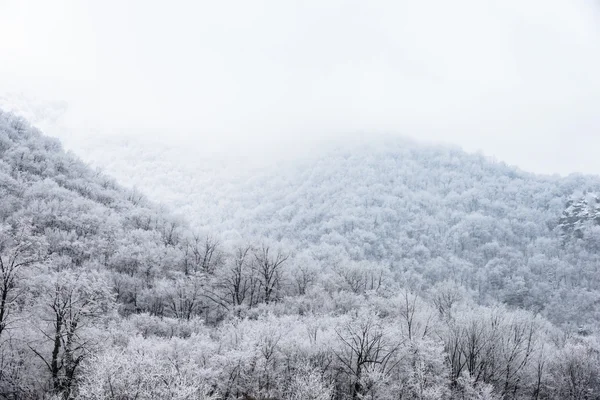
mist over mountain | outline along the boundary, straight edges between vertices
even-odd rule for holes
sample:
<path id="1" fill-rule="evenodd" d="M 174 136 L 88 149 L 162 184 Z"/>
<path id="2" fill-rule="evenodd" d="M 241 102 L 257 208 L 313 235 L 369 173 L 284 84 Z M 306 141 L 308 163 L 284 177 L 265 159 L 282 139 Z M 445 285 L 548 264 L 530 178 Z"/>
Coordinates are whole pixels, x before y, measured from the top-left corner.
<path id="1" fill-rule="evenodd" d="M 365 137 L 330 143 L 297 160 L 268 161 L 251 166 L 198 157 L 192 148 L 185 157 L 178 148 L 118 138 L 94 148 L 97 164 L 135 188 L 127 188 L 63 150 L 59 141 L 46 137 L 21 118 L 3 111 L 0 115 L 1 264 L 0 297 L 0 392 L 5 398 L 98 398 L 298 399 L 403 398 L 426 399 L 579 399 L 582 393 L 598 393 L 599 352 L 597 202 L 600 178 L 593 176 L 538 176 L 454 147 L 429 145 L 391 136 Z"/>
<path id="2" fill-rule="evenodd" d="M 269 238 L 322 259 L 334 258 L 385 263 L 401 278 L 426 287 L 450 278 L 476 291 L 480 302 L 487 304 L 496 301 L 541 312 L 555 322 L 583 326 L 599 322 L 595 305 L 600 298 L 598 290 L 597 252 L 592 239 L 570 236 L 563 241 L 564 217 L 569 203 L 588 193 L 599 193 L 599 177 L 573 174 L 567 177 L 535 175 L 479 155 L 468 154 L 456 147 L 428 145 L 392 136 L 379 135 L 334 142 L 297 161 L 280 161 L 264 167 L 243 169 L 238 165 L 213 163 L 211 159 L 188 153 L 175 146 L 156 147 L 134 141 L 111 146 L 111 158 L 107 159 L 101 146 L 93 146 L 97 157 L 110 172 L 139 187 L 147 187 L 152 198 L 160 200 L 195 224 L 230 241 L 244 237 Z M 578 271 L 576 280 L 570 271 Z"/>
<path id="3" fill-rule="evenodd" d="M 0 400 L 600 400 L 600 112 L 600 4 L 598 0 L 248 1 L 68 0 L 0 0 Z"/>

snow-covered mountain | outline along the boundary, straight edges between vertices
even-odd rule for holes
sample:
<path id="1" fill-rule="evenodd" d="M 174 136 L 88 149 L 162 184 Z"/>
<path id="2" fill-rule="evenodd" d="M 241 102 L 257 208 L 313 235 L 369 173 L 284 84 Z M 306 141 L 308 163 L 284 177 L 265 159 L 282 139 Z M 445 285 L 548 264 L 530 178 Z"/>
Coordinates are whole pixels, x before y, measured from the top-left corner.
<path id="1" fill-rule="evenodd" d="M 555 322 L 585 324 L 591 320 L 600 321 L 593 306 L 600 298 L 597 264 L 600 256 L 593 245 L 595 234 L 584 241 L 575 234 L 565 241 L 565 231 L 577 232 L 589 208 L 577 201 L 568 203 L 576 193 L 600 193 L 600 178 L 575 174 L 565 178 L 531 174 L 476 154 L 470 154 L 454 147 L 427 145 L 395 136 L 365 135 L 325 144 L 298 158 L 251 161 L 251 154 L 204 151 L 186 143 L 133 136 L 80 136 L 78 152 L 84 160 L 114 176 L 124 185 L 137 188 L 201 231 L 210 232 L 229 243 L 249 238 L 274 240 L 311 257 L 335 263 L 337 259 L 385 263 L 402 279 L 427 287 L 451 277 L 477 292 L 482 303 L 498 301 L 543 312 Z M 588 304 L 587 311 L 579 312 L 580 304 Z"/>
<path id="2" fill-rule="evenodd" d="M 582 393 L 600 387 L 596 379 L 600 364 L 597 340 L 600 294 L 600 251 L 587 240 L 563 238 L 564 212 L 580 220 L 590 217 L 591 198 L 564 206 L 574 193 L 599 193 L 599 177 L 573 176 L 566 178 L 536 176 L 455 148 L 423 145 L 394 137 L 369 138 L 322 148 L 310 157 L 249 169 L 231 167 L 233 174 L 206 159 L 182 159 L 176 146 L 141 151 L 137 141 L 97 150 L 98 162 L 138 183 L 138 190 L 127 189 L 63 150 L 59 141 L 46 137 L 19 118 L 0 111 L 0 297 L 6 301 L 0 303 L 0 395 L 9 398 L 41 398 L 48 392 L 64 398 L 175 398 L 181 394 L 203 399 L 276 398 L 317 398 L 343 400 L 363 395 L 373 398 L 418 398 L 427 386 L 430 399 L 528 397 L 537 391 L 550 400 L 567 399 L 574 386 Z M 379 347 L 367 357 L 370 370 L 355 372 L 356 353 L 364 341 Z M 188 215 L 175 216 L 145 198 L 144 190 L 154 191 L 177 212 L 180 201 Z M 577 382 L 563 378 L 576 372 Z"/>

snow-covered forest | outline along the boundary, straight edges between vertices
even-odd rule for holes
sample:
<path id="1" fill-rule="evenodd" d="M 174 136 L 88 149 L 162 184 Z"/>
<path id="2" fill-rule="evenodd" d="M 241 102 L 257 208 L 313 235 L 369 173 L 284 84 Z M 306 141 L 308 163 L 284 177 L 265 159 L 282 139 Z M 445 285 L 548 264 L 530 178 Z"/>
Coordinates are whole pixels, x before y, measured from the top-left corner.
<path id="1" fill-rule="evenodd" d="M 164 207 L 149 195 L 163 176 L 160 171 L 146 171 L 148 186 L 127 187 L 63 150 L 61 144 L 10 113 L 0 112 L 0 399 L 257 399 L 331 400 L 356 399 L 600 399 L 599 285 L 600 227 L 600 177 L 575 175 L 564 178 L 533 175 L 455 148 L 423 145 L 390 137 L 327 149 L 297 162 L 289 162 L 245 176 L 210 181 L 173 168 L 167 181 L 174 200 Z M 135 174 L 121 165 L 121 174 Z"/>

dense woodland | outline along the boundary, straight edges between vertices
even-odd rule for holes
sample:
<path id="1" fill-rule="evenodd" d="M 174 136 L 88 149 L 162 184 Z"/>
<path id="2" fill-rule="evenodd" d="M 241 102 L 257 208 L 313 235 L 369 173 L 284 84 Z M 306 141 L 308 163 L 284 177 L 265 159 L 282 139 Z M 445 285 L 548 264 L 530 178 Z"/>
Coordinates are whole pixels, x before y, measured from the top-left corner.
<path id="1" fill-rule="evenodd" d="M 370 136 L 331 145 L 300 161 L 280 161 L 269 167 L 242 169 L 220 164 L 211 166 L 215 159 L 193 158 L 201 150 L 193 149 L 182 157 L 180 148 L 133 138 L 115 139 L 104 145 L 92 139 L 81 150 L 112 174 L 169 205 L 193 224 L 219 236 L 224 241 L 268 238 L 319 262 L 351 264 L 355 262 L 386 266 L 398 281 L 424 290 L 449 279 L 467 288 L 479 304 L 491 305 L 498 302 L 539 313 L 569 331 L 596 329 L 599 318 L 597 303 L 600 299 L 598 265 L 600 221 L 594 195 L 600 192 L 600 178 L 574 174 L 565 178 L 530 174 L 500 163 L 447 146 L 426 146 L 395 137 Z"/>
<path id="2" fill-rule="evenodd" d="M 145 198 L 144 188 L 126 189 L 101 172 L 94 170 L 17 116 L 0 112 L 0 399 L 257 399 L 332 400 L 357 399 L 600 399 L 600 346 L 598 335 L 600 213 L 595 193 L 600 193 L 600 177 L 540 177 L 451 148 L 424 146 L 388 138 L 372 145 L 348 146 L 226 186 L 220 195 L 212 190 L 204 209 L 190 198 L 197 212 L 189 221 Z M 174 174 L 172 182 L 200 192 L 203 188 Z"/>

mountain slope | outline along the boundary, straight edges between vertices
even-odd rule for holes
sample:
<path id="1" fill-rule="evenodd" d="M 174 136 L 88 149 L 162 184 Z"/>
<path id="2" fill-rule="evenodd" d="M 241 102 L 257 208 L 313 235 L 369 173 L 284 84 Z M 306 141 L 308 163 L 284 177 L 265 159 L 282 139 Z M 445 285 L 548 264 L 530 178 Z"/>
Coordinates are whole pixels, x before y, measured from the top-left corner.
<path id="1" fill-rule="evenodd" d="M 107 149 L 95 146 L 98 161 L 103 151 L 112 153 L 112 159 L 103 166 L 112 173 L 124 173 L 130 181 L 148 187 L 154 196 L 225 238 L 268 237 L 331 264 L 335 258 L 369 261 L 388 264 L 398 277 L 425 289 L 440 281 L 452 279 L 474 290 L 482 304 L 497 301 L 542 312 L 556 322 L 583 325 L 600 320 L 595 305 L 600 299 L 598 272 L 598 251 L 585 247 L 576 237 L 566 242 L 561 239 L 561 217 L 568 201 L 577 193 L 600 191 L 600 178 L 591 176 L 573 175 L 565 178 L 530 174 L 483 157 L 445 146 L 428 146 L 393 137 L 369 137 L 327 147 L 300 161 L 278 162 L 260 169 L 226 172 L 202 158 L 185 162 L 178 162 L 183 150 L 174 145 L 154 151 L 133 141 L 126 146 Z M 133 168 L 143 164 L 149 169 Z"/>
<path id="2" fill-rule="evenodd" d="M 42 398 L 45 393 L 69 393 L 81 363 L 97 350 L 105 339 L 100 334 L 116 316 L 117 308 L 122 315 L 143 311 L 145 306 L 137 300 L 138 293 L 145 287 L 142 283 L 167 274 L 178 266 L 180 252 L 175 250 L 185 229 L 185 225 L 149 202 L 137 192 L 122 188 L 112 179 L 90 168 L 72 154 L 64 152 L 59 141 L 43 135 L 21 118 L 0 110 L 0 395 L 6 398 L 25 399 Z"/>
<path id="3" fill-rule="evenodd" d="M 584 326 L 589 320 L 599 321 L 596 304 L 600 301 L 599 248 L 591 248 L 575 238 L 564 243 L 561 239 L 559 224 L 567 202 L 576 191 L 597 193 L 600 188 L 600 178 L 574 175 L 566 178 L 536 176 L 453 149 L 420 146 L 392 140 L 331 152 L 316 160 L 263 176 L 241 185 L 232 199 L 220 200 L 224 209 L 239 210 L 236 214 L 226 216 L 218 227 L 223 231 L 241 227 L 246 234 L 265 235 L 293 243 L 301 249 L 310 249 L 317 254 L 345 254 L 348 258 L 389 263 L 393 271 L 426 287 L 439 281 L 453 279 L 476 291 L 482 303 L 499 300 L 511 305 L 541 311 L 557 323 L 576 322 Z"/>
<path id="4" fill-rule="evenodd" d="M 10 225 L 22 220 L 29 221 L 35 234 L 45 234 L 50 231 L 64 237 L 62 241 L 78 241 L 69 243 L 70 250 L 80 249 L 81 253 L 70 255 L 77 264 L 100 258 L 106 259 L 105 255 L 100 256 L 97 241 L 111 241 L 116 237 L 126 237 L 141 229 L 140 217 L 147 216 L 151 222 L 147 229 L 155 233 L 157 246 L 165 239 L 165 226 L 176 222 L 166 213 L 162 212 L 134 191 L 124 189 L 113 180 L 98 171 L 94 171 L 72 154 L 64 152 L 58 141 L 44 136 L 25 121 L 10 114 L 0 112 L 0 178 L 3 201 L 2 220 Z M 51 253 L 56 249 L 50 248 Z"/>
<path id="5" fill-rule="evenodd" d="M 210 214 L 213 227 L 228 228 L 223 245 L 214 237 L 194 234 L 184 222 L 146 200 L 139 190 L 127 190 L 61 149 L 61 145 L 12 115 L 0 111 L 0 397 L 13 399 L 194 398 L 205 400 L 255 398 L 347 400 L 358 398 L 500 399 L 507 398 L 577 399 L 573 394 L 599 392 L 600 351 L 593 324 L 566 335 L 537 314 L 535 301 L 553 293 L 536 293 L 543 284 L 551 284 L 563 303 L 553 302 L 540 310 L 561 323 L 580 324 L 595 319 L 595 307 L 583 308 L 597 293 L 585 290 L 594 252 L 582 247 L 578 238 L 566 242 L 556 228 L 559 203 L 545 208 L 539 205 L 570 190 L 568 185 L 595 188 L 594 178 L 580 178 L 564 183 L 528 175 L 455 150 L 419 147 L 405 142 L 385 143 L 384 147 L 352 147 L 272 170 L 238 172 L 238 176 L 255 175 L 254 180 L 230 180 L 227 174 L 202 178 L 215 182 L 212 203 L 201 211 Z M 461 192 L 506 190 L 516 183 L 518 188 L 489 202 L 472 194 L 463 200 Z M 496 297 L 509 305 L 533 308 L 536 313 L 495 304 Z M 453 171 L 452 179 L 438 180 L 434 172 Z M 147 165 L 168 166 L 170 161 L 151 162 Z M 568 263 L 575 253 L 581 265 Z M 578 306 L 581 315 L 567 314 Z M 220 203 L 228 208 L 217 213 Z"/>

